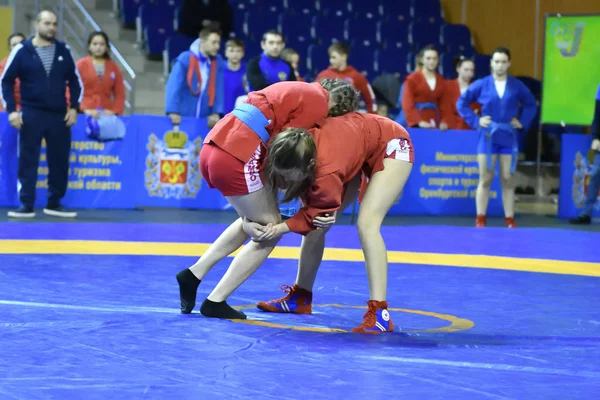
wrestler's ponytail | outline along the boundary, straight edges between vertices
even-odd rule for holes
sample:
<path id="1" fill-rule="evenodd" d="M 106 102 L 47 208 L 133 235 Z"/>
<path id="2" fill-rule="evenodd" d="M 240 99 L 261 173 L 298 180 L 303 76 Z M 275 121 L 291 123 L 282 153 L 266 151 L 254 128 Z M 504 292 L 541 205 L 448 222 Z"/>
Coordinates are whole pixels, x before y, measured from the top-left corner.
<path id="1" fill-rule="evenodd" d="M 264 169 L 264 176 L 270 188 L 275 191 L 280 190 L 284 190 L 282 202 L 288 202 L 296 198 L 301 197 L 304 192 L 310 188 L 314 181 L 316 153 L 316 145 L 313 138 L 306 130 L 298 128 L 289 128 L 277 135 L 270 144 L 266 158 Z M 305 178 L 301 181 L 288 182 L 281 176 L 281 171 L 295 169 L 306 172 Z"/>
<path id="2" fill-rule="evenodd" d="M 330 108 L 328 116 L 331 117 L 340 116 L 356 110 L 358 99 L 358 93 L 351 84 L 343 80 L 337 79 L 324 79 L 319 83 L 330 93 L 330 98 L 334 105 Z"/>

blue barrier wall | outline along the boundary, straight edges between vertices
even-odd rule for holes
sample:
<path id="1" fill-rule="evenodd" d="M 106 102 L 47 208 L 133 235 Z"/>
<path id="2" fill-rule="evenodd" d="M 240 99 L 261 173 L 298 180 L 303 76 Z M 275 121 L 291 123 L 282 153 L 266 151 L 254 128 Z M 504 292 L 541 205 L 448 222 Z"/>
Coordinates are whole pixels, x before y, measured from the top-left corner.
<path id="1" fill-rule="evenodd" d="M 205 119 L 184 118 L 178 132 L 174 131 L 169 119 L 163 116 L 136 115 L 123 118 L 128 129 L 124 141 L 100 143 L 87 139 L 84 126 L 85 117 L 81 116 L 72 130 L 71 166 L 69 188 L 63 204 L 75 208 L 115 208 L 154 207 L 210 209 L 225 209 L 230 206 L 219 192 L 207 187 L 198 170 L 198 156 L 202 142 L 208 131 Z M 410 133 L 413 141 L 416 162 L 406 187 L 398 203 L 392 207 L 389 214 L 470 215 L 475 215 L 475 194 L 478 178 L 476 155 L 477 133 L 472 131 L 445 131 L 411 129 Z M 0 113 L 0 206 L 18 206 L 17 185 L 17 133 L 8 123 L 6 113 Z M 41 157 L 36 205 L 45 206 L 48 171 L 44 147 Z M 497 175 L 492 186 L 488 215 L 502 215 L 500 184 Z"/>
<path id="2" fill-rule="evenodd" d="M 593 160 L 590 160 L 594 153 L 590 151 L 592 138 L 590 135 L 576 134 L 563 134 L 561 138 L 562 143 L 561 150 L 561 161 L 558 218 L 569 218 L 576 217 L 581 210 L 587 191 L 591 167 Z M 592 215 L 596 217 L 600 217 L 600 192 Z"/>

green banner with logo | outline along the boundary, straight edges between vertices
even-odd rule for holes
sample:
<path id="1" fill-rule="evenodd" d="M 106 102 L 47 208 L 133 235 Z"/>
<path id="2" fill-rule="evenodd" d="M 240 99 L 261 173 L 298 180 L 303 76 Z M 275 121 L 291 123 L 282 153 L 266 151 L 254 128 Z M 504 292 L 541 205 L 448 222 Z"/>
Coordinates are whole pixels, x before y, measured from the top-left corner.
<path id="1" fill-rule="evenodd" d="M 545 26 L 543 88 L 543 98 L 541 110 L 541 122 L 545 124 L 555 124 L 588 125 L 592 124 L 596 94 L 600 83 L 600 15 L 590 15 L 586 16 L 547 16 Z"/>

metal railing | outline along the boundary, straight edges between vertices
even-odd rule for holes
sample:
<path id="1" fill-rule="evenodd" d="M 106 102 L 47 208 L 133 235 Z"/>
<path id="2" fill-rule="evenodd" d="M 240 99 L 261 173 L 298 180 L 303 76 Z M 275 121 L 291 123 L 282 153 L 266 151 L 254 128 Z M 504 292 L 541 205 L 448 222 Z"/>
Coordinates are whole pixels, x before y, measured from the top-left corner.
<path id="1" fill-rule="evenodd" d="M 88 54 L 87 45 L 87 39 L 90 33 L 102 30 L 79 0 L 46 0 L 42 2 L 41 0 L 36 0 L 35 4 L 36 14 L 43 7 L 47 7 L 53 9 L 57 14 L 59 19 L 58 24 L 58 39 L 65 42 L 69 45 L 76 60 L 85 56 Z M 134 113 L 135 109 L 135 86 L 136 74 L 115 46 L 111 43 L 110 48 L 111 54 L 111 58 L 119 67 L 123 73 L 124 83 L 126 90 L 125 113 L 130 115 Z"/>

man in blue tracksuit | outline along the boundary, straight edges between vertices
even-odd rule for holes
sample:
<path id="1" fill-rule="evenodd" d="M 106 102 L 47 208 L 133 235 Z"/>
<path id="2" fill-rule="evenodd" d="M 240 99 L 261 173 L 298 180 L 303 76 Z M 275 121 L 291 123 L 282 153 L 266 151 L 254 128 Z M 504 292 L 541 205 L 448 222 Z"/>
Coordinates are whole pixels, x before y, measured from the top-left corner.
<path id="1" fill-rule="evenodd" d="M 281 54 L 285 46 L 285 42 L 282 34 L 275 30 L 269 30 L 263 34 L 263 38 L 261 42 L 263 53 L 249 60 L 247 64 L 246 74 L 249 87 L 249 91 L 256 91 L 261 90 L 274 83 L 282 81 L 297 81 L 292 65 L 281 58 Z"/>
<path id="2" fill-rule="evenodd" d="M 40 154 L 42 139 L 46 140 L 46 154 L 49 168 L 47 205 L 44 209 L 44 214 L 61 217 L 75 217 L 76 213 L 67 211 L 60 203 L 67 189 L 71 140 L 70 128 L 77 121 L 77 110 L 83 95 L 83 86 L 69 47 L 55 39 L 57 28 L 57 16 L 53 11 L 43 10 L 36 18 L 36 35 L 31 39 L 22 42 L 11 51 L 1 78 L 1 93 L 3 104 L 9 115 L 9 123 L 19 131 L 19 156 L 18 171 L 20 208 L 9 212 L 8 216 L 14 218 L 31 218 L 35 216 L 34 207 Z M 21 113 L 17 112 L 14 97 L 14 82 L 18 77 L 20 81 Z M 66 95 L 66 86 L 70 92 L 70 105 L 68 106 Z"/>
<path id="3" fill-rule="evenodd" d="M 171 119 L 173 125 L 179 125 L 182 117 L 193 117 L 206 118 L 208 127 L 212 128 L 224 113 L 224 72 L 226 64 L 222 57 L 218 54 L 220 46 L 221 35 L 219 30 L 209 26 L 201 31 L 197 40 L 191 45 L 189 51 L 182 52 L 176 59 L 166 85 L 165 94 L 166 106 L 166 113 Z"/>

